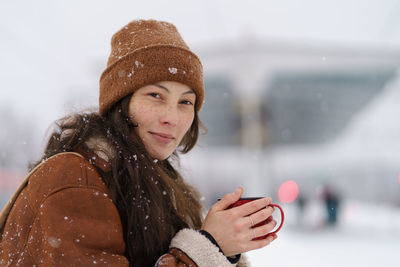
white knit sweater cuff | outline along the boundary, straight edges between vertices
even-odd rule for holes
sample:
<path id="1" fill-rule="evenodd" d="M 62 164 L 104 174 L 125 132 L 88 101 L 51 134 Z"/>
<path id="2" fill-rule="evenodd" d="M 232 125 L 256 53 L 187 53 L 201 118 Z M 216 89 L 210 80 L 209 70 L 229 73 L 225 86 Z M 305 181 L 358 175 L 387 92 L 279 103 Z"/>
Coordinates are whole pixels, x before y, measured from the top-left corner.
<path id="1" fill-rule="evenodd" d="M 233 267 L 237 264 L 231 264 L 227 259 L 225 255 L 219 251 L 218 247 L 216 246 L 203 235 L 198 232 L 198 231 L 190 229 L 181 229 L 175 236 L 172 240 L 170 246 L 172 248 L 177 248 L 181 250 L 187 254 L 199 267 Z"/>

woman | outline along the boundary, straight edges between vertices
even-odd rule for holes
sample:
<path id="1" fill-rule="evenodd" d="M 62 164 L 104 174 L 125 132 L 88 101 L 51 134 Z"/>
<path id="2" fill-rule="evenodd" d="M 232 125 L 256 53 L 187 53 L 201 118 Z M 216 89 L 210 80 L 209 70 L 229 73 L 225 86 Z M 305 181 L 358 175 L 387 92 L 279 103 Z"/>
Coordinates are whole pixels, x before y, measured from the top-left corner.
<path id="1" fill-rule="evenodd" d="M 271 236 L 263 240 L 251 240 L 271 231 L 276 224 L 274 220 L 263 226 L 252 229 L 253 225 L 266 219 L 272 215 L 271 198 L 265 198 L 231 209 L 226 209 L 241 197 L 243 189 L 239 188 L 214 205 L 203 221 L 198 192 L 187 184 L 173 165 L 178 156 L 178 151 L 185 154 L 196 145 L 200 124 L 198 113 L 203 102 L 204 92 L 202 66 L 197 56 L 192 53 L 172 24 L 150 20 L 132 21 L 114 35 L 111 43 L 112 49 L 107 66 L 100 79 L 99 112 L 76 114 L 70 115 L 58 121 L 58 129 L 51 135 L 43 157 L 31 174 L 28 183 L 19 194 L 7 218 L 0 245 L 0 266 L 9 266 L 193 266 L 248 266 L 242 253 L 268 245 L 277 236 Z"/>

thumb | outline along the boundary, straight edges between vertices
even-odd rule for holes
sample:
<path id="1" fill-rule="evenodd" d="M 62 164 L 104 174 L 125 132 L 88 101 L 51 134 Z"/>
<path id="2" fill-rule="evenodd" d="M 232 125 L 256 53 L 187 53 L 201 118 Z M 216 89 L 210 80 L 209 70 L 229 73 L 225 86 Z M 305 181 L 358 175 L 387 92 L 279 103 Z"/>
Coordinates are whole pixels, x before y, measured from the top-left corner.
<path id="1" fill-rule="evenodd" d="M 229 206 L 239 200 L 243 192 L 243 188 L 241 186 L 238 188 L 233 192 L 226 195 L 218 202 L 213 206 L 214 211 L 218 211 L 227 209 Z"/>

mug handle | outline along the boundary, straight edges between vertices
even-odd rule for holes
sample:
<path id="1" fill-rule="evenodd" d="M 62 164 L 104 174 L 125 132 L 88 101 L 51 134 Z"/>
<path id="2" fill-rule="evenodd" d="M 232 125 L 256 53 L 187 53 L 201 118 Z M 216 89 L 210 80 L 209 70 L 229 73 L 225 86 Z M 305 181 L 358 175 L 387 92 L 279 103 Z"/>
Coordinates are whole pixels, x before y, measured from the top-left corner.
<path id="1" fill-rule="evenodd" d="M 284 222 L 284 213 L 282 207 L 277 204 L 269 204 L 269 206 L 275 207 L 279 209 L 281 214 L 281 220 L 280 224 L 277 229 L 272 232 L 268 233 L 267 236 L 270 235 L 277 233 L 282 227 Z"/>

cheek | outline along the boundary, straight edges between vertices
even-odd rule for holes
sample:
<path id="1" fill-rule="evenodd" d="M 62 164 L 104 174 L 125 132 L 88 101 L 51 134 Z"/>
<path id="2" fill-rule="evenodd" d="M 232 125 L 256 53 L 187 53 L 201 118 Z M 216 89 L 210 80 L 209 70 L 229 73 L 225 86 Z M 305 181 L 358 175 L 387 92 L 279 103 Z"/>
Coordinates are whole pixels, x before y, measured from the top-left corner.
<path id="1" fill-rule="evenodd" d="M 192 124 L 194 119 L 194 115 L 193 114 L 191 115 L 186 116 L 183 118 L 183 122 L 184 134 L 189 130 Z"/>
<path id="2" fill-rule="evenodd" d="M 142 107 L 138 106 L 137 108 L 132 109 L 132 112 L 130 112 L 131 120 L 136 123 L 141 124 L 142 126 L 150 122 L 154 119 L 154 115 L 156 114 L 153 109 L 146 107 Z"/>

